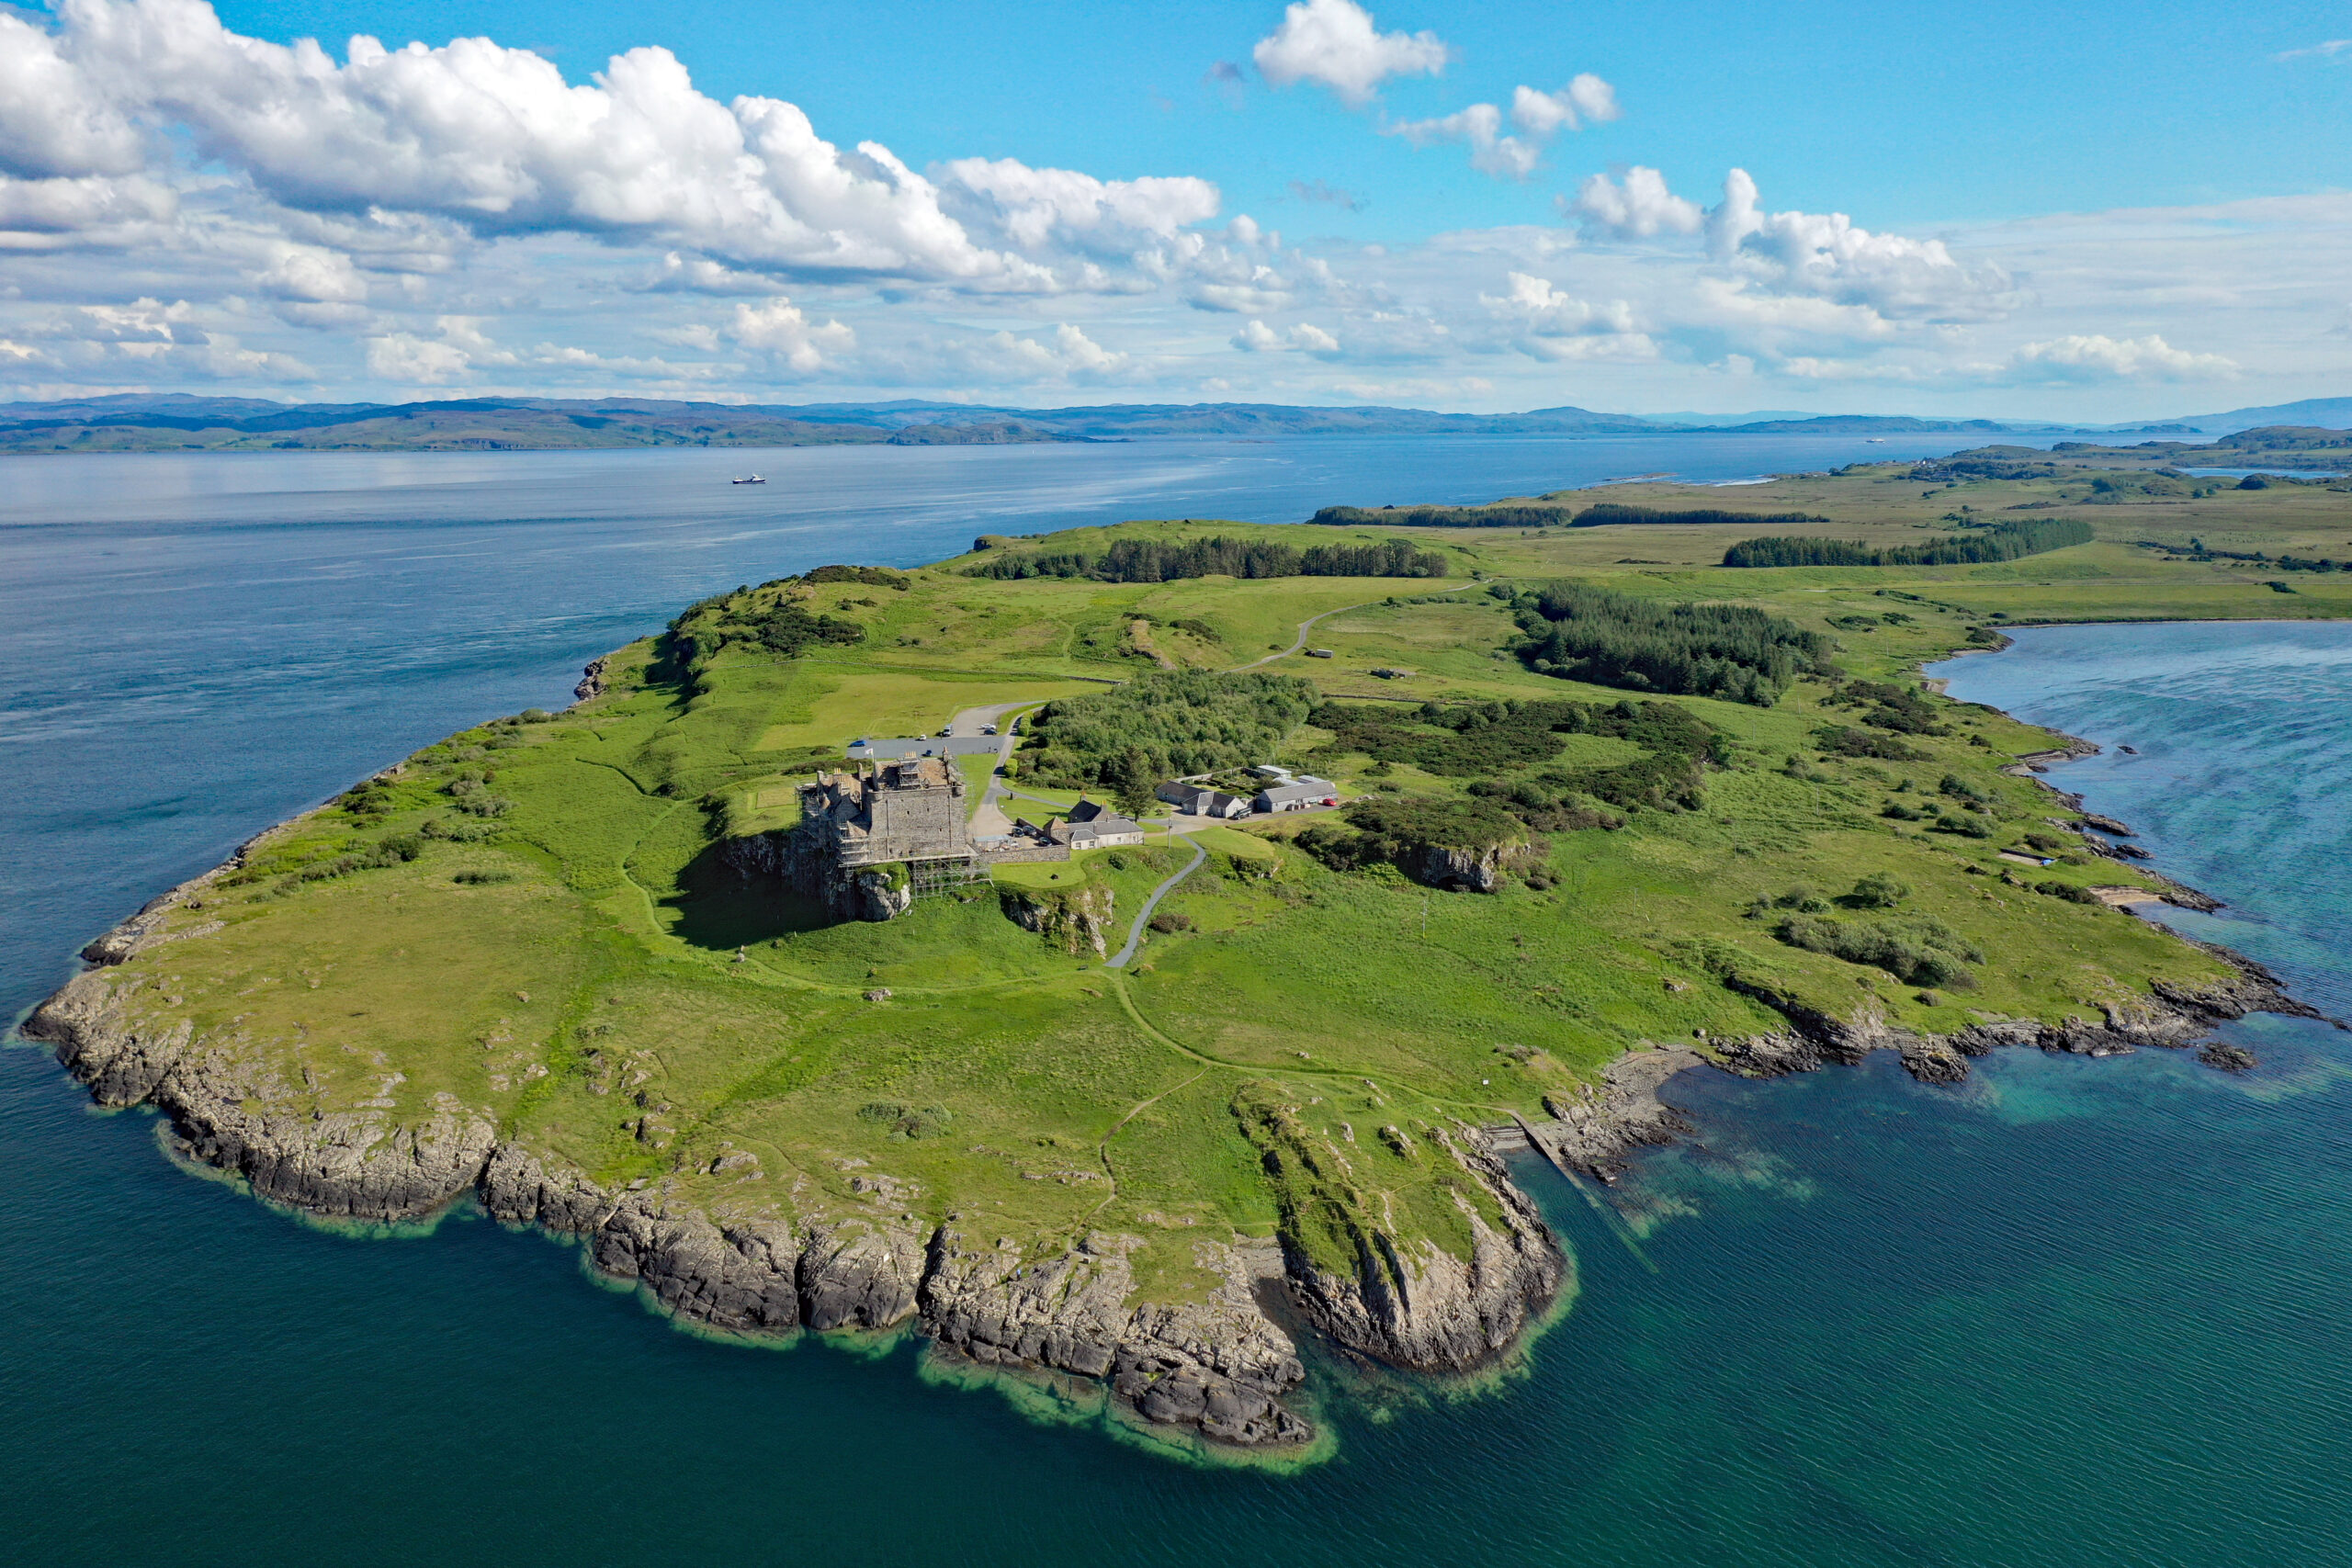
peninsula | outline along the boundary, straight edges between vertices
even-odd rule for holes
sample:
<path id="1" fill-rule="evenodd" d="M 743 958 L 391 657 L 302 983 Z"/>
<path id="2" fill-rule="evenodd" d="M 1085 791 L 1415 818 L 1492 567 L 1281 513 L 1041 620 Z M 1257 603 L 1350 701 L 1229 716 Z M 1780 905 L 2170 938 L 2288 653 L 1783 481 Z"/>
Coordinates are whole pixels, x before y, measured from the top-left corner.
<path id="1" fill-rule="evenodd" d="M 595 1266 L 700 1325 L 751 1335 L 918 1328 L 944 1363 L 1092 1381 L 1108 1410 L 1175 1441 L 1298 1452 L 1317 1432 L 1300 1335 L 1392 1368 L 1458 1374 L 1510 1356 L 1573 1288 L 1573 1265 L 1513 1175 L 1523 1151 L 1600 1179 L 1682 1124 L 1656 1091 L 1680 1070 L 1781 1074 L 1888 1049 L 1933 1083 L 2001 1044 L 2094 1054 L 2200 1043 L 2211 1021 L 2293 1004 L 2259 968 L 2132 916 L 2135 904 L 2199 897 L 2145 871 L 2128 834 L 2034 776 L 2073 743 L 1928 689 L 1919 664 L 2051 620 L 2341 616 L 2352 611 L 2352 495 L 2340 480 L 2238 486 L 2129 452 L 1995 450 L 1709 491 L 1652 483 L 1386 513 L 1336 507 L 1317 527 L 1161 522 L 979 541 L 969 554 L 913 570 L 832 566 L 718 595 L 591 666 L 571 707 L 489 721 L 386 767 L 91 943 L 90 964 L 28 1024 L 103 1104 L 156 1107 L 182 1151 L 304 1213 L 368 1223 L 421 1219 L 469 1198 L 502 1220 L 579 1238 Z"/>

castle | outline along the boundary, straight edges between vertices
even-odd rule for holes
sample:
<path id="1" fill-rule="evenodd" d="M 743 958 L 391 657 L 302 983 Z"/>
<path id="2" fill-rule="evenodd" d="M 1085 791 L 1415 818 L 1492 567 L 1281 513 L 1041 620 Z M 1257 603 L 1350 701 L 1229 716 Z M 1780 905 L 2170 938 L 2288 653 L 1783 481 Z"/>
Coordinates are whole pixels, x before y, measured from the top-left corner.
<path id="1" fill-rule="evenodd" d="M 970 858 L 972 852 L 967 831 L 964 782 L 949 758 L 926 756 L 878 763 L 870 770 L 844 773 L 821 773 L 801 790 L 803 823 L 824 843 L 829 858 L 846 871 L 893 863 Z"/>
<path id="2" fill-rule="evenodd" d="M 967 831 L 964 782 L 950 758 L 927 756 L 881 762 L 867 770 L 821 773 L 801 788 L 802 817 L 782 856 L 784 873 L 839 916 L 865 920 L 887 920 L 906 910 L 916 895 L 986 877 Z"/>

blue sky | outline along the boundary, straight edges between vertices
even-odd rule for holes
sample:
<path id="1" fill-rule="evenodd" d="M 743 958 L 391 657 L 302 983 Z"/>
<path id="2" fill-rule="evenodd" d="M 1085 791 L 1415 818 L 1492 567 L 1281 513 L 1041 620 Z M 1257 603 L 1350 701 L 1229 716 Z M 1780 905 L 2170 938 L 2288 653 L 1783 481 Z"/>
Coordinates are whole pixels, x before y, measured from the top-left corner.
<path id="1" fill-rule="evenodd" d="M 19 397 L 144 388 L 381 398 L 500 390 L 793 400 L 919 394 L 1017 403 L 1223 399 L 1641 409 L 1786 407 L 2130 418 L 2343 392 L 2352 336 L 2352 6 L 1690 4 L 1363 7 L 1352 0 L 1152 6 L 303 4 L 61 0 L 54 10 L 0 13 L 0 387 Z M 356 60 L 353 34 L 427 52 Z"/>

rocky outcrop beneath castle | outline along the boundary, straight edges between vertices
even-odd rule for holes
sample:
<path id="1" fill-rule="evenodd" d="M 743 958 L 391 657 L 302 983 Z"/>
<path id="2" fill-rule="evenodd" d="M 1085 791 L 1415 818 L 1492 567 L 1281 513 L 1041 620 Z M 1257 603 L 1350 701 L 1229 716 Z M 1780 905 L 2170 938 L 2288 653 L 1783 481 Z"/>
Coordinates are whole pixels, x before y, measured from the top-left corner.
<path id="1" fill-rule="evenodd" d="M 1471 1236 L 1470 1257 L 1459 1258 L 1424 1238 L 1403 1238 L 1360 1221 L 1353 1233 L 1359 1257 L 1353 1273 L 1337 1273 L 1318 1266 L 1286 1231 L 1283 1236 L 1286 1274 L 1292 1295 L 1309 1321 L 1341 1346 L 1387 1365 L 1416 1371 L 1459 1372 L 1490 1362 L 1511 1348 L 1556 1295 L 1566 1270 L 1566 1258 L 1529 1201 L 1476 1129 L 1434 1130 L 1432 1157 L 1449 1157 L 1496 1203 L 1500 1216 L 1492 1221 L 1466 1200 L 1456 1198 Z"/>
<path id="2" fill-rule="evenodd" d="M 1074 955 L 1089 948 L 1099 956 L 1107 955 L 1115 902 L 1113 890 L 1104 886 L 1084 886 L 1063 890 L 1041 891 L 1004 888 L 1000 890 L 1001 906 L 1006 917 L 1023 929 L 1037 933 Z"/>
<path id="3" fill-rule="evenodd" d="M 851 868 L 842 866 L 832 854 L 829 840 L 819 830 L 807 830 L 801 829 L 757 834 L 728 840 L 721 852 L 723 861 L 740 873 L 772 875 L 821 904 L 835 919 L 876 922 L 891 919 L 912 907 L 912 890 L 904 876 L 884 867 Z"/>

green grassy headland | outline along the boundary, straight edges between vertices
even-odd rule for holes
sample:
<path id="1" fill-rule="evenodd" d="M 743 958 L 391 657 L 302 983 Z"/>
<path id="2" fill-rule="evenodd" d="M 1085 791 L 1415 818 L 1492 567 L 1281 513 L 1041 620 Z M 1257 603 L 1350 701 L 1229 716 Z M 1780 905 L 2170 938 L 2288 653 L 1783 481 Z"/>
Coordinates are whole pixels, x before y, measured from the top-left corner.
<path id="1" fill-rule="evenodd" d="M 684 1201 L 815 1220 L 871 1211 L 858 1176 L 887 1170 L 918 1218 L 963 1212 L 1043 1258 L 1095 1228 L 1133 1234 L 1142 1297 L 1183 1300 L 1209 1289 L 1191 1241 L 1276 1230 L 1340 1267 L 1351 1210 L 1460 1253 L 1468 1244 L 1458 1168 L 1430 1155 L 1432 1129 L 1539 1115 L 1628 1052 L 1780 1031 L 1788 1021 L 1757 997 L 1935 1033 L 1988 1016 L 2058 1021 L 2226 973 L 2219 961 L 2131 916 L 2064 894 L 2149 880 L 2086 849 L 2045 790 L 2001 767 L 2055 743 L 2050 734 L 1920 689 L 1918 665 L 2035 621 L 2335 617 L 2352 611 L 2352 571 L 2280 570 L 2277 558 L 2352 558 L 2352 498 L 2341 486 L 2148 487 L 2144 461 L 2035 457 L 2020 476 L 1890 463 L 1732 490 L 1612 485 L 1608 502 L 1662 512 L 1730 511 L 1733 521 L 1268 530 L 1228 522 L 1140 523 L 1024 540 L 881 581 L 785 581 L 705 605 L 701 621 L 611 657 L 605 694 L 561 714 L 502 720 L 458 734 L 272 836 L 176 922 L 223 925 L 132 959 L 147 1021 L 234 1043 L 323 1111 L 371 1104 L 420 1119 L 446 1094 L 605 1184 L 667 1178 Z M 1270 749 L 1378 807 L 1202 832 L 1209 861 L 1176 890 L 1130 971 L 1008 919 L 1001 897 L 1110 891 L 1119 928 L 1188 853 L 1181 840 L 1016 869 L 882 924 L 843 923 L 723 859 L 728 839 L 791 825 L 797 782 L 859 734 L 929 734 L 961 708 L 1079 696 L 1156 672 L 1245 667 L 1313 682 L 1319 696 Z M 1759 660 L 1700 694 L 1563 679 L 1564 660 L 1519 655 L 1545 587 L 1568 579 L 1654 611 L 1645 626 L 1695 602 L 1748 607 Z M 1102 556 L 1120 541 L 1379 545 L 1399 536 L 1443 558 L 1442 579 L 1204 577 L 1154 582 L 970 575 L 1006 547 Z M 1758 534 L 1853 540 L 1889 553 L 2011 517 L 2078 519 L 2091 542 L 1984 564 L 1724 568 L 1726 548 Z M 1510 848 L 1498 892 L 1431 891 L 1381 846 L 1421 835 Z M 1307 1191 L 1267 1177 L 1267 1149 L 1321 1140 L 1351 1149 L 1351 1180 Z M 1579 494 L 1513 500 L 1528 519 L 1582 509 Z"/>

